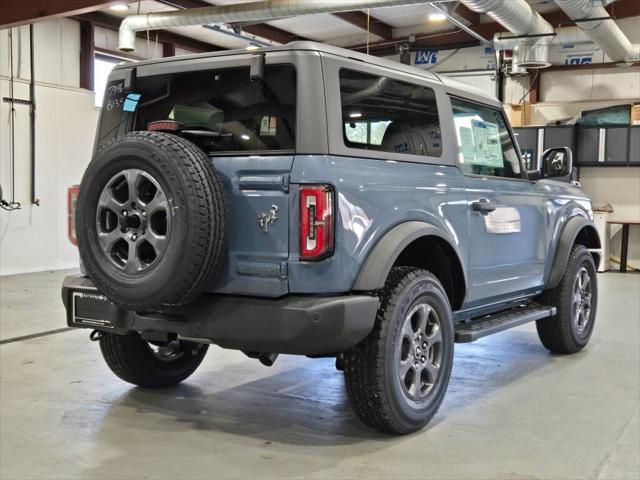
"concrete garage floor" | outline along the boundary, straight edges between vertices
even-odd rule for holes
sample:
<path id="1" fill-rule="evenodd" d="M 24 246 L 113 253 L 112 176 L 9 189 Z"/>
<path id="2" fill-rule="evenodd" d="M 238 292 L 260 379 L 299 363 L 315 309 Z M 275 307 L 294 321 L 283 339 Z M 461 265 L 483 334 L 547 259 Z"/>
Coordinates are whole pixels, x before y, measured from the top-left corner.
<path id="1" fill-rule="evenodd" d="M 113 376 L 102 361 L 97 344 L 89 341 L 88 331 L 76 330 L 0 344 L 0 479 L 25 478 L 302 478 L 640 478 L 640 275 L 609 273 L 600 276 L 600 303 L 596 329 L 589 347 L 582 353 L 567 357 L 550 355 L 540 344 L 532 324 L 467 345 L 457 345 L 452 381 L 441 410 L 428 428 L 409 437 L 387 437 L 363 427 L 350 411 L 341 373 L 335 370 L 332 361 L 283 356 L 269 369 L 237 352 L 212 347 L 201 368 L 183 385 L 160 392 L 130 387 Z M 65 318 L 58 291 L 64 272 L 53 272 L 1 278 L 0 336 L 4 340 L 63 327 Z"/>

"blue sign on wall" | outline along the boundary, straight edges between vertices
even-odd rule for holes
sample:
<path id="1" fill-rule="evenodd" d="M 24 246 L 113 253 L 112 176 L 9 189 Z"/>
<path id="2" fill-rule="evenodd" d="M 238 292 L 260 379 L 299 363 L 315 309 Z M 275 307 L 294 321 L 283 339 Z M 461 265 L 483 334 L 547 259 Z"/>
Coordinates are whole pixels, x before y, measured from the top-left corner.
<path id="1" fill-rule="evenodd" d="M 438 51 L 432 51 L 426 50 L 428 51 L 416 51 L 415 63 L 416 65 L 425 64 L 436 64 L 438 60 Z"/>
<path id="2" fill-rule="evenodd" d="M 584 56 L 568 56 L 565 60 L 565 65 L 572 65 L 591 64 L 594 57 L 586 55 L 582 55 Z"/>

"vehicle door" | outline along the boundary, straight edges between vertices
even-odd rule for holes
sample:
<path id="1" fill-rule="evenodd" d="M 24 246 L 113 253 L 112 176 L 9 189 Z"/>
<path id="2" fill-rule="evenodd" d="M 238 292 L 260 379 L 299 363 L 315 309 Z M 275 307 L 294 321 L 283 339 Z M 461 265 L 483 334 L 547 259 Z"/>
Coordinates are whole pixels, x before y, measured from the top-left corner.
<path id="1" fill-rule="evenodd" d="M 471 307 L 535 292 L 540 289 L 543 281 L 547 229 L 544 197 L 537 191 L 534 183 L 528 180 L 502 110 L 452 96 L 453 117 L 458 143 L 458 163 L 465 176 L 465 186 L 468 206 L 470 246 L 469 251 L 469 291 L 466 307 Z"/>

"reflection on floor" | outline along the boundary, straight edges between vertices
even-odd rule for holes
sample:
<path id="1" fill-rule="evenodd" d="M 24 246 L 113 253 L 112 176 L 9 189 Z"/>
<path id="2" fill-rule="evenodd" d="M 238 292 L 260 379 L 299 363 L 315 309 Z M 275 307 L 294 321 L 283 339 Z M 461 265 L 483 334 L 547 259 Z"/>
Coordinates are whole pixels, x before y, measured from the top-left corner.
<path id="1" fill-rule="evenodd" d="M 595 334 L 587 351 L 568 357 L 551 355 L 541 347 L 532 324 L 466 345 L 457 345 L 453 375 L 442 409 L 428 428 L 409 437 L 388 437 L 365 428 L 353 415 L 346 397 L 341 373 L 334 369 L 332 360 L 283 356 L 269 369 L 237 352 L 212 347 L 201 368 L 183 385 L 162 391 L 148 391 L 126 385 L 112 375 L 102 361 L 97 344 L 89 341 L 87 331 L 71 330 L 0 345 L 0 478 L 300 478 L 638 478 L 640 474 L 640 275 L 609 273 L 600 276 L 600 305 Z M 0 338 L 4 340 L 65 327 L 58 289 L 64 272 L 49 272 L 1 278 L 0 283 Z"/>

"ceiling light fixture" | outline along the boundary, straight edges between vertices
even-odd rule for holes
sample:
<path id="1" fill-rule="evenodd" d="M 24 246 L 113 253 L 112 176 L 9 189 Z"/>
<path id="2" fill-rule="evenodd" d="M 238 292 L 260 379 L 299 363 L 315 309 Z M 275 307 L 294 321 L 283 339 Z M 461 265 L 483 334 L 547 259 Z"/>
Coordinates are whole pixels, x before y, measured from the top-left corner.
<path id="1" fill-rule="evenodd" d="M 256 50 L 262 47 L 259 47 L 261 46 L 251 43 L 245 47 L 246 50 L 251 51 Z"/>
<path id="2" fill-rule="evenodd" d="M 440 13 L 433 13 L 428 16 L 429 21 L 434 22 L 438 22 L 446 20 L 447 17 L 444 14 Z"/>
<path id="3" fill-rule="evenodd" d="M 128 10 L 129 9 L 129 5 L 127 3 L 123 2 L 118 2 L 108 6 L 109 10 L 117 12 L 124 12 Z"/>
<path id="4" fill-rule="evenodd" d="M 357 119 L 355 118 L 360 118 L 362 117 L 362 113 L 358 112 L 354 112 L 349 114 L 349 117 L 352 118 Z"/>

